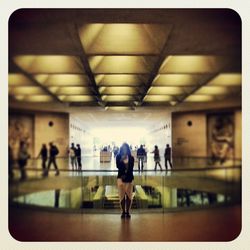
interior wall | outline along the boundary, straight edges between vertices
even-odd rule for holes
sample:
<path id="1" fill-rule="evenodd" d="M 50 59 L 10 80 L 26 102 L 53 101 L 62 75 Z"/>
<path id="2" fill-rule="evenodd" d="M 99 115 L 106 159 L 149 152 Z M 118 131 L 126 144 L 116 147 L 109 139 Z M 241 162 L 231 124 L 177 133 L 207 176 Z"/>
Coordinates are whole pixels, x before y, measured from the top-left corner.
<path id="1" fill-rule="evenodd" d="M 45 113 L 37 113 L 35 115 L 34 124 L 34 128 L 35 150 L 35 156 L 37 156 L 38 155 L 40 150 L 43 143 L 45 143 L 48 145 L 49 142 L 53 142 L 58 148 L 59 150 L 59 154 L 58 156 L 66 157 L 68 154 L 69 130 L 69 115 L 67 114 Z M 54 125 L 49 125 L 50 122 L 54 123 L 52 124 Z"/>
<path id="2" fill-rule="evenodd" d="M 164 117 L 164 121 L 160 122 L 162 123 L 156 125 L 154 129 L 150 132 L 149 137 L 149 142 L 147 146 L 148 146 L 148 151 L 151 152 L 154 150 L 154 146 L 157 145 L 159 149 L 161 157 L 165 156 L 164 155 L 166 144 L 169 144 L 171 148 L 172 144 L 171 129 L 171 115 L 169 114 Z"/>
<path id="3" fill-rule="evenodd" d="M 174 157 L 206 157 L 207 154 L 206 149 L 206 117 L 205 113 L 190 113 L 182 114 L 177 113 L 172 115 L 172 140 L 173 144 L 172 148 Z"/>
<path id="4" fill-rule="evenodd" d="M 28 142 L 28 150 L 32 158 L 33 157 L 37 157 L 40 151 L 42 144 L 45 143 L 48 147 L 49 142 L 54 142 L 58 146 L 59 152 L 59 156 L 67 156 L 67 150 L 69 139 L 69 118 L 68 114 L 59 113 L 35 112 L 21 111 L 23 112 L 15 111 L 10 111 L 9 116 L 9 143 L 12 147 L 14 152 L 14 156 L 16 156 L 19 149 L 18 145 L 21 140 Z"/>
<path id="5" fill-rule="evenodd" d="M 208 137 L 207 117 L 209 113 L 210 115 L 212 111 L 206 110 L 207 111 L 187 112 L 183 113 L 181 112 L 177 113 L 173 113 L 172 118 L 172 131 L 173 153 L 173 157 L 208 157 L 207 145 L 208 141 Z M 241 145 L 242 141 L 241 137 L 242 131 L 241 124 L 242 114 L 241 110 L 237 109 L 233 109 L 229 110 L 227 108 L 224 112 L 232 112 L 234 115 L 234 157 L 241 159 L 241 154 L 242 150 Z M 212 110 L 215 115 L 217 110 Z M 223 110 L 219 110 L 218 113 L 223 112 Z M 192 121 L 192 124 L 188 123 Z"/>
<path id="6" fill-rule="evenodd" d="M 93 142 L 93 135 L 92 135 L 88 132 L 86 127 L 84 125 L 78 118 L 71 115 L 70 116 L 70 121 L 69 130 L 70 136 L 69 145 L 72 143 L 76 144 L 80 144 L 82 153 L 82 155 L 88 156 L 92 156 L 93 154 L 93 147 L 94 149 Z"/>
<path id="7" fill-rule="evenodd" d="M 24 141 L 26 142 L 28 146 L 28 150 L 29 154 L 33 155 L 34 153 L 34 128 L 33 130 L 34 122 L 34 117 L 31 115 L 21 115 L 17 113 L 11 113 L 10 111 L 9 120 L 9 131 L 8 135 L 9 139 L 9 146 L 12 148 L 13 154 L 14 159 L 17 159 L 19 149 L 20 141 Z"/>

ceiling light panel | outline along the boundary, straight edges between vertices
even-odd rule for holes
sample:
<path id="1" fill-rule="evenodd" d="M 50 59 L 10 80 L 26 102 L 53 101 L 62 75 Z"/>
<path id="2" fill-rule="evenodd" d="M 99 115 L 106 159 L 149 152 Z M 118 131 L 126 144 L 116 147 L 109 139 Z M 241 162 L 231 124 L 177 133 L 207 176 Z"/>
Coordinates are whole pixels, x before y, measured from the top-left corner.
<path id="1" fill-rule="evenodd" d="M 47 95 L 15 95 L 14 98 L 19 101 L 28 102 L 52 102 L 53 100 L 53 98 L 51 96 Z"/>
<path id="2" fill-rule="evenodd" d="M 197 56 L 189 55 L 181 56 L 177 55 L 179 56 L 168 56 L 165 60 L 161 66 L 159 71 L 161 74 L 168 73 L 178 73 L 182 74 L 189 73 L 213 73 L 218 72 L 223 69 L 227 62 L 227 60 L 225 57 L 217 56 Z"/>
<path id="3" fill-rule="evenodd" d="M 134 97 L 133 96 L 121 95 L 104 95 L 103 97 L 102 95 L 102 100 L 106 102 L 124 102 L 133 101 L 134 99 Z"/>
<path id="4" fill-rule="evenodd" d="M 177 95 L 184 94 L 189 92 L 194 88 L 190 87 L 151 87 L 148 92 L 148 95 Z"/>
<path id="5" fill-rule="evenodd" d="M 106 110 L 119 111 L 123 111 L 132 110 L 132 107 L 128 106 L 110 106 L 106 107 Z"/>
<path id="6" fill-rule="evenodd" d="M 220 74 L 209 82 L 208 85 L 211 86 L 238 86 L 242 84 L 242 77 L 240 73 L 222 73 L 224 74 Z"/>
<path id="7" fill-rule="evenodd" d="M 77 95 L 69 96 L 63 95 L 59 95 L 58 97 L 61 101 L 66 102 L 91 102 L 95 101 L 95 98 L 93 96 L 85 95 Z"/>
<path id="8" fill-rule="evenodd" d="M 148 78 L 148 75 L 131 75 L 127 74 L 121 75 L 123 74 L 112 75 L 108 75 L 100 74 L 95 76 L 95 79 L 98 86 L 138 86 L 142 85 L 146 83 Z"/>
<path id="9" fill-rule="evenodd" d="M 43 88 L 30 86 L 25 86 L 23 87 L 10 87 L 9 90 L 10 94 L 15 95 L 43 95 L 47 93 L 42 89 Z"/>
<path id="10" fill-rule="evenodd" d="M 163 47 L 167 39 L 171 29 L 171 25 L 147 24 L 116 24 L 100 24 L 86 24 L 82 26 L 79 30 L 80 39 L 87 54 L 145 54 L 159 54 Z"/>
<path id="11" fill-rule="evenodd" d="M 33 74 L 40 74 L 38 73 L 44 74 L 49 73 L 47 74 L 54 73 L 83 73 L 83 67 L 77 57 L 71 56 L 39 56 L 29 55 L 26 55 L 22 56 L 15 56 L 13 60 L 18 66 L 27 72 Z"/>
<path id="12" fill-rule="evenodd" d="M 216 100 L 216 98 L 214 96 L 210 95 L 191 95 L 189 96 L 183 101 L 188 102 L 207 102 Z"/>
<path id="13" fill-rule="evenodd" d="M 198 84 L 204 77 L 204 75 L 198 74 L 199 75 L 191 74 L 159 74 L 161 75 L 157 75 L 153 82 L 152 86 L 194 86 Z"/>
<path id="14" fill-rule="evenodd" d="M 134 95 L 138 94 L 139 90 L 137 88 L 129 87 L 100 87 L 99 90 L 100 93 L 106 95 Z"/>
<path id="15" fill-rule="evenodd" d="M 86 75 L 78 74 L 38 74 L 32 76 L 40 83 L 46 86 L 88 86 L 90 83 L 89 79 Z"/>
<path id="16" fill-rule="evenodd" d="M 10 73 L 8 76 L 8 82 L 9 86 L 22 86 L 33 85 L 34 83 L 28 78 L 24 75 L 22 74 L 14 73 Z"/>
<path id="17" fill-rule="evenodd" d="M 203 87 L 202 87 L 195 92 L 195 94 L 200 95 L 227 95 L 239 92 L 240 91 L 240 87 L 232 87 L 214 86 L 205 86 Z"/>
<path id="18" fill-rule="evenodd" d="M 51 87 L 47 88 L 53 93 L 59 95 L 88 95 L 92 94 L 92 92 L 90 88 L 84 87 Z"/>
<path id="19" fill-rule="evenodd" d="M 143 101 L 146 102 L 168 102 L 174 100 L 173 96 L 165 95 L 146 95 Z"/>
<path id="20" fill-rule="evenodd" d="M 141 56 L 90 56 L 89 59 L 90 66 L 92 70 L 95 74 L 103 74 L 107 73 L 114 74 L 121 74 L 125 73 L 132 74 L 147 74 L 151 72 L 154 65 L 156 61 L 156 57 L 152 56 L 145 57 Z"/>

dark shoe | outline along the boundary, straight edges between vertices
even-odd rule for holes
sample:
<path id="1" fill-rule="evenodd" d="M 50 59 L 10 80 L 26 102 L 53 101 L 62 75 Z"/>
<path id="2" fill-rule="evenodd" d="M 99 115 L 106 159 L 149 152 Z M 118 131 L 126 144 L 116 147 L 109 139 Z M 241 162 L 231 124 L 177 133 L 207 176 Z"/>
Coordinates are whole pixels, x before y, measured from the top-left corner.
<path id="1" fill-rule="evenodd" d="M 131 218 L 131 214 L 130 216 L 129 212 L 128 212 L 125 214 L 127 219 L 130 219 Z"/>
<path id="2" fill-rule="evenodd" d="M 58 170 L 55 175 L 56 176 L 58 176 L 60 174 Z"/>
<path id="3" fill-rule="evenodd" d="M 42 177 L 47 177 L 48 175 L 48 171 L 44 171 L 42 174 Z"/>
<path id="4" fill-rule="evenodd" d="M 123 220 L 126 216 L 125 212 L 124 211 L 121 215 L 121 217 Z"/>

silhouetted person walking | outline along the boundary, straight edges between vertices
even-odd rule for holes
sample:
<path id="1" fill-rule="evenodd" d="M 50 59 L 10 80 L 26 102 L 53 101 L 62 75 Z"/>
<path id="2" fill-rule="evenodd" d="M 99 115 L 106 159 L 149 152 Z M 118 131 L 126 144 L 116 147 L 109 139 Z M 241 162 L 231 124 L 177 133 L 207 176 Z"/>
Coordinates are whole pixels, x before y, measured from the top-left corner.
<path id="1" fill-rule="evenodd" d="M 51 141 L 49 144 L 50 148 L 49 153 L 49 158 L 48 167 L 46 171 L 45 176 L 48 176 L 49 171 L 51 164 L 53 164 L 56 171 L 56 175 L 55 173 L 56 176 L 60 174 L 59 173 L 58 167 L 56 161 L 56 157 L 59 153 L 59 152 L 58 148 L 54 145 L 53 144 Z"/>
<path id="2" fill-rule="evenodd" d="M 159 150 L 157 145 L 155 145 L 155 147 L 154 151 L 151 152 L 154 153 L 155 168 L 154 170 L 156 171 L 157 167 L 157 163 L 158 164 L 162 172 L 162 167 L 160 163 L 160 155 Z"/>
<path id="3" fill-rule="evenodd" d="M 18 156 L 18 162 L 20 170 L 20 174 L 21 174 L 20 180 L 25 180 L 27 178 L 26 173 L 25 167 L 26 167 L 28 159 L 30 158 L 30 156 L 28 152 L 28 148 L 27 144 L 23 141 L 21 141 L 20 144 Z"/>
<path id="4" fill-rule="evenodd" d="M 143 171 L 143 169 L 144 165 L 143 165 L 145 157 L 146 157 L 146 153 L 144 147 L 143 149 L 143 145 L 142 144 L 138 150 L 137 150 L 138 166 L 138 170 L 141 171 L 139 170 Z"/>
<path id="5" fill-rule="evenodd" d="M 169 144 L 166 145 L 164 156 L 165 158 L 165 167 L 167 171 L 168 167 L 168 161 L 170 166 L 172 169 L 171 156 L 171 146 L 170 148 Z"/>
<path id="6" fill-rule="evenodd" d="M 117 183 L 120 202 L 121 210 L 122 208 L 122 213 L 121 218 L 129 218 L 131 217 L 129 212 L 132 203 L 133 189 L 133 183 L 134 175 L 133 177 L 134 158 L 131 154 L 131 152 L 128 144 L 124 143 L 121 147 L 119 152 L 116 158 L 116 165 L 118 169 Z"/>
<path id="7" fill-rule="evenodd" d="M 81 158 L 81 149 L 80 144 L 77 144 L 77 147 L 75 153 L 76 151 L 76 156 L 78 167 L 78 168 L 80 171 L 82 167 Z"/>
<path id="8" fill-rule="evenodd" d="M 38 157 L 41 156 L 42 162 L 43 176 L 46 170 L 46 164 L 48 157 L 48 151 L 46 145 L 47 144 L 42 144 L 42 147 L 39 153 Z"/>

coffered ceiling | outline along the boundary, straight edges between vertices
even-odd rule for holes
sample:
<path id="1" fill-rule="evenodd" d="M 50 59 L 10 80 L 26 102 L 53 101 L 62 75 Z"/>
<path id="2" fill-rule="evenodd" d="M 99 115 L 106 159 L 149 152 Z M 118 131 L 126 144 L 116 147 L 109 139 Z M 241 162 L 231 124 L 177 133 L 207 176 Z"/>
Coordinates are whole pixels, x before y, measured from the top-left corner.
<path id="1" fill-rule="evenodd" d="M 236 13 L 230 10 L 200 9 L 191 10 L 187 9 L 77 9 L 62 10 L 52 9 L 22 9 L 17 11 L 11 16 L 9 24 L 9 94 L 11 102 L 50 103 L 62 103 L 71 106 L 100 106 L 107 110 L 111 109 L 118 110 L 135 109 L 142 106 L 171 106 L 186 102 L 199 103 L 218 101 L 241 97 L 241 24 L 240 19 Z"/>

